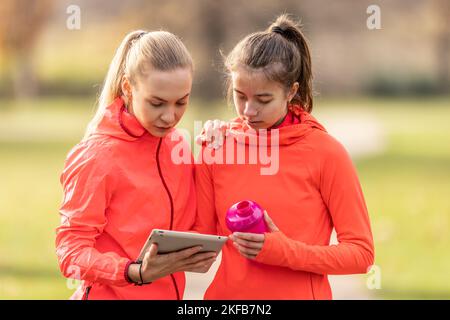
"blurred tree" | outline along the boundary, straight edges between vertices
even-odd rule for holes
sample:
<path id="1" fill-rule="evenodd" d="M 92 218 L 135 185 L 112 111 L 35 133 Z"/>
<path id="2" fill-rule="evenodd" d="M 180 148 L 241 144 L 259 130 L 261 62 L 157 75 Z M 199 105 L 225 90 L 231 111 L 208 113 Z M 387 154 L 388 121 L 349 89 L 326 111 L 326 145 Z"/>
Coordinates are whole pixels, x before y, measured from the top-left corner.
<path id="1" fill-rule="evenodd" d="M 16 97 L 27 97 L 35 95 L 37 91 L 37 83 L 32 61 L 33 55 L 33 49 L 38 37 L 50 15 L 55 0 L 2 0 L 0 3 L 0 49 L 4 60 L 9 68 L 5 70 L 12 83 L 13 89 L 12 94 Z"/>
<path id="2" fill-rule="evenodd" d="M 196 14 L 198 18 L 196 22 L 198 31 L 197 40 L 198 45 L 201 49 L 203 58 L 198 73 L 199 82 L 197 87 L 202 97 L 208 99 L 216 99 L 223 96 L 225 90 L 224 83 L 225 74 L 224 73 L 223 59 L 220 53 L 221 49 L 224 54 L 228 54 L 235 45 L 244 37 L 253 32 L 261 31 L 267 28 L 271 21 L 275 19 L 277 15 L 286 12 L 299 15 L 300 6 L 297 0 L 285 0 L 281 3 L 269 0 L 248 1 L 234 0 L 203 0 L 197 1 Z"/>
<path id="3" fill-rule="evenodd" d="M 450 92 L 450 19 L 450 0 L 436 0 L 434 3 L 434 8 L 436 13 L 437 25 L 435 45 L 436 55 L 437 78 L 439 82 L 438 86 L 441 92 L 446 93 Z"/>
<path id="4" fill-rule="evenodd" d="M 231 8 L 227 1 L 219 0 L 195 0 L 173 1 L 161 0 L 143 1 L 135 0 L 138 5 L 125 11 L 119 20 L 124 21 L 128 27 L 143 28 L 150 30 L 166 30 L 172 32 L 181 38 L 193 55 L 195 67 L 195 96 L 199 96 L 203 99 L 216 99 L 222 96 L 222 79 L 219 74 L 221 62 L 219 48 L 226 39 L 226 30 L 225 17 Z M 179 14 L 181 8 L 184 14 Z"/>
<path id="5" fill-rule="evenodd" d="M 222 80 L 220 77 L 214 77 L 220 69 L 221 63 L 221 58 L 218 48 L 223 45 L 226 35 L 225 31 L 226 27 L 224 16 L 226 13 L 226 7 L 222 1 L 214 1 L 209 0 L 203 1 L 199 9 L 198 15 L 200 19 L 200 32 L 199 36 L 201 40 L 201 46 L 205 59 L 202 70 L 199 70 L 199 76 L 198 90 L 202 92 L 202 96 L 207 99 L 216 99 L 221 96 Z M 211 68 L 214 68 L 216 72 L 211 72 Z"/>

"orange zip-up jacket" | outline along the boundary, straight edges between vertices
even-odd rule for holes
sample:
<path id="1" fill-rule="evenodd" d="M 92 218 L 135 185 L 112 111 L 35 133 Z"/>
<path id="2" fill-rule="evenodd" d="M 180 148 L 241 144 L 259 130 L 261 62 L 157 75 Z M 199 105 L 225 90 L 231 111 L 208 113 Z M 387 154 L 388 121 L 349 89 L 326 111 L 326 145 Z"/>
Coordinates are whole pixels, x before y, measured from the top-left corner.
<path id="1" fill-rule="evenodd" d="M 137 119 L 126 111 L 122 99 L 118 98 L 108 107 L 104 116 L 94 134 L 74 147 L 68 155 L 61 178 L 64 195 L 60 209 L 61 223 L 56 232 L 56 251 L 60 268 L 64 276 L 82 279 L 82 286 L 73 294 L 72 299 L 182 299 L 185 285 L 185 274 L 181 272 L 157 280 L 150 284 L 138 286 L 129 283 L 126 279 L 125 273 L 130 263 L 137 258 L 151 231 L 155 228 L 188 231 L 193 225 L 195 217 L 196 201 L 193 171 L 193 165 L 187 164 L 174 165 L 171 159 L 171 150 L 178 141 L 171 141 L 170 134 L 164 138 L 158 138 L 151 135 L 141 126 Z"/>
<path id="2" fill-rule="evenodd" d="M 264 208 L 280 231 L 265 234 L 264 246 L 254 260 L 243 258 L 229 240 L 222 251 L 222 260 L 215 277 L 205 294 L 204 299 L 333 299 L 327 275 L 366 273 L 374 260 L 374 246 L 367 209 L 355 168 L 348 154 L 342 145 L 325 131 L 323 126 L 308 112 L 298 112 L 298 119 L 289 125 L 284 124 L 278 128 L 279 141 L 270 146 L 279 148 L 279 170 L 273 175 L 262 175 L 260 169 L 267 166 L 267 158 L 263 164 L 259 159 L 254 165 L 249 160 L 249 153 L 264 144 L 265 140 L 255 141 L 255 132 L 251 133 L 243 122 L 238 119 L 233 120 L 239 124 L 233 129 L 222 147 L 215 151 L 204 146 L 196 168 L 196 181 L 198 206 L 195 230 L 199 232 L 224 235 L 230 234 L 225 222 L 226 211 L 231 205 L 243 200 L 254 200 Z M 246 164 L 230 164 L 226 159 L 228 151 L 237 160 L 238 150 L 245 150 Z M 329 245 L 333 226 L 336 230 L 339 245 Z M 221 152 L 223 164 L 211 163 Z M 232 154 L 229 150 L 227 142 L 235 148 Z"/>

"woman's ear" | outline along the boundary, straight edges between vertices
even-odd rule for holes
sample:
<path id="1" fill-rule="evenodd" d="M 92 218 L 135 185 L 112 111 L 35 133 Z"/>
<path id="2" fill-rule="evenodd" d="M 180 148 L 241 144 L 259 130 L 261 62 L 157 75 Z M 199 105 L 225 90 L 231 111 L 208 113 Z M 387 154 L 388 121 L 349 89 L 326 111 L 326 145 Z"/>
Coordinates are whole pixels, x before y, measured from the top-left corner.
<path id="1" fill-rule="evenodd" d="M 290 102 L 294 97 L 297 93 L 299 88 L 299 83 L 297 82 L 295 82 L 291 87 L 288 94 L 288 102 Z"/>
<path id="2" fill-rule="evenodd" d="M 121 85 L 122 97 L 124 101 L 127 110 L 130 114 L 134 114 L 133 105 L 133 98 L 132 87 L 130 79 L 125 74 L 122 78 Z"/>
<path id="3" fill-rule="evenodd" d="M 121 82 L 121 88 L 122 92 L 126 99 L 130 97 L 132 93 L 130 80 L 128 76 L 127 75 L 123 75 Z"/>

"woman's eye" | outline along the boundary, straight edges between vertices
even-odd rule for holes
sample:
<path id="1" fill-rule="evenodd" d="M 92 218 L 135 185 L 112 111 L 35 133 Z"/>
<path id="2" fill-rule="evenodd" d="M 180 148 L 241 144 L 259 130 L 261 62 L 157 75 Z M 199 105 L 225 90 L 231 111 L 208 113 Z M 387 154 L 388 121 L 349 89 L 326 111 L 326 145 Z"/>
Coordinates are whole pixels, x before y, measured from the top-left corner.
<path id="1" fill-rule="evenodd" d="M 271 100 L 260 100 L 259 102 L 262 104 L 267 104 L 273 101 Z"/>
<path id="2" fill-rule="evenodd" d="M 181 102 L 177 102 L 176 104 L 179 106 L 183 106 L 187 104 L 187 102 L 185 101 Z"/>
<path id="3" fill-rule="evenodd" d="M 154 107 L 158 107 L 162 106 L 162 103 L 160 102 L 150 102 L 150 104 Z"/>

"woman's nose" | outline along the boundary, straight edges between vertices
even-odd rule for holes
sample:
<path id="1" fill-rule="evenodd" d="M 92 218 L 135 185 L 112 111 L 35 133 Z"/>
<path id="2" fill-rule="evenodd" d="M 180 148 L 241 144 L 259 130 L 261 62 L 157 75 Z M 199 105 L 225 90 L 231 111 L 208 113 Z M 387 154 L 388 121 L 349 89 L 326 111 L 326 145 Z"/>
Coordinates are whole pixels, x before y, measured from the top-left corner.
<path id="1" fill-rule="evenodd" d="M 165 123 L 169 124 L 173 124 L 175 121 L 175 112 L 171 110 L 168 110 L 162 114 L 161 118 Z"/>
<path id="2" fill-rule="evenodd" d="M 256 115 L 257 114 L 257 110 L 254 108 L 250 102 L 246 102 L 243 114 L 246 116 L 251 117 Z"/>

